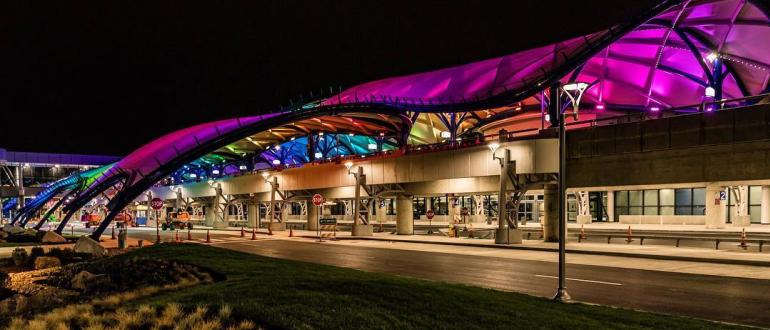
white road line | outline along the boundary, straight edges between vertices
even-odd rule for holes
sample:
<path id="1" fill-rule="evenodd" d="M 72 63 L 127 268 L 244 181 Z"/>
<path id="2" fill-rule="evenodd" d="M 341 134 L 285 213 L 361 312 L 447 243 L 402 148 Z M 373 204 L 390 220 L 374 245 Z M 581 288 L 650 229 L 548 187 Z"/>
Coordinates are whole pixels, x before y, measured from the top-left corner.
<path id="1" fill-rule="evenodd" d="M 624 284 L 619 283 L 600 281 L 582 279 L 570 278 L 566 278 L 566 280 L 576 281 L 583 282 L 601 284 L 617 286 L 621 286 Z M 555 276 L 541 275 L 537 274 L 533 276 L 544 278 L 558 279 L 559 278 Z"/>

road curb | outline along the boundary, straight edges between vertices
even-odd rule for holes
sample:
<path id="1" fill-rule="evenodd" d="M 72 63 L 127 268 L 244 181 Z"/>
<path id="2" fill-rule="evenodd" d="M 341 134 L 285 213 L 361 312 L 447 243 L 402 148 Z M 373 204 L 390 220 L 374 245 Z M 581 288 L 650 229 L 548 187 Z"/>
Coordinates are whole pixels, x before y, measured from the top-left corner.
<path id="1" fill-rule="evenodd" d="M 751 266 L 770 267 L 770 262 L 763 261 L 708 258 L 666 255 L 644 254 L 621 252 L 577 250 L 567 248 L 566 252 L 574 254 L 595 255 L 632 258 L 696 262 L 735 265 Z M 424 244 L 457 246 L 486 248 L 549 252 L 559 252 L 556 248 L 511 245 L 499 245 L 479 244 L 463 242 L 448 242 L 428 241 L 405 239 L 396 239 L 373 237 L 337 237 L 338 240 L 365 240 Z"/>

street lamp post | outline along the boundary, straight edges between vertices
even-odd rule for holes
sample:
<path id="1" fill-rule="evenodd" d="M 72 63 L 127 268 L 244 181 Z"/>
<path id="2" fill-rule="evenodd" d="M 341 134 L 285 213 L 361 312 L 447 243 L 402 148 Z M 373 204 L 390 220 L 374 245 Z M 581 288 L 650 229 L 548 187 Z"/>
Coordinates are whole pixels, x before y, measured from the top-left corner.
<path id="1" fill-rule="evenodd" d="M 580 102 L 584 93 L 591 85 L 583 82 L 576 82 L 564 85 L 557 89 L 557 95 L 551 97 L 551 101 L 556 103 L 555 107 L 559 112 L 559 174 L 558 178 L 559 194 L 559 211 L 558 215 L 559 223 L 559 255 L 558 288 L 554 300 L 561 302 L 568 302 L 571 298 L 566 289 L 566 253 L 567 227 L 566 208 L 566 130 L 565 125 L 566 115 L 561 108 L 561 90 L 565 93 L 572 103 L 573 113 L 574 119 L 577 120 Z"/>

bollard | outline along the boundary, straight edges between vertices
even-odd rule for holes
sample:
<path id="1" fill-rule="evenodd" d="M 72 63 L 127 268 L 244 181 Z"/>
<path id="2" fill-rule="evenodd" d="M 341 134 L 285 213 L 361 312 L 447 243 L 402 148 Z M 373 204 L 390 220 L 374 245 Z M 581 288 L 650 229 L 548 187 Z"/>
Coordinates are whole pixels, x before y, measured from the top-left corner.
<path id="1" fill-rule="evenodd" d="M 74 225 L 70 225 L 71 232 L 71 236 L 74 236 Z"/>
<path id="2" fill-rule="evenodd" d="M 138 240 L 138 247 L 141 248 L 143 247 L 143 240 Z"/>
<path id="3" fill-rule="evenodd" d="M 628 244 L 633 241 L 632 236 L 632 230 L 630 225 L 629 224 L 627 231 L 627 238 L 626 240 L 627 244 Z"/>
<path id="4" fill-rule="evenodd" d="M 289 237 L 294 237 L 293 234 L 293 230 L 294 229 L 290 228 Z"/>
<path id="5" fill-rule="evenodd" d="M 740 242 L 739 246 L 745 250 L 748 248 L 746 232 L 745 231 L 745 227 L 742 231 L 741 237 L 740 238 Z"/>
<path id="6" fill-rule="evenodd" d="M 210 230 L 207 229 L 206 236 L 206 243 L 211 243 L 210 234 Z"/>
<path id="7" fill-rule="evenodd" d="M 268 225 L 268 235 L 272 236 L 273 235 L 271 227 Z"/>
<path id="8" fill-rule="evenodd" d="M 178 233 L 179 235 L 179 230 L 176 230 L 175 232 L 175 236 L 174 238 L 175 242 L 180 242 L 179 236 Z"/>
<path id="9" fill-rule="evenodd" d="M 541 221 L 541 230 L 539 239 L 544 239 L 545 235 L 545 232 L 544 225 Z"/>
<path id="10" fill-rule="evenodd" d="M 584 228 L 584 225 L 581 225 L 581 227 L 579 237 L 579 243 L 586 239 Z"/>
<path id="11" fill-rule="evenodd" d="M 114 240 L 116 239 L 115 228 L 114 224 L 112 227 L 111 234 L 111 239 Z"/>
<path id="12" fill-rule="evenodd" d="M 256 240 L 256 231 L 254 227 L 252 227 L 252 233 L 251 240 Z"/>
<path id="13" fill-rule="evenodd" d="M 243 226 L 241 227 L 240 236 L 241 238 L 245 237 L 244 227 Z"/>
<path id="14" fill-rule="evenodd" d="M 187 239 L 188 241 L 192 240 L 191 233 L 191 229 L 188 225 Z"/>

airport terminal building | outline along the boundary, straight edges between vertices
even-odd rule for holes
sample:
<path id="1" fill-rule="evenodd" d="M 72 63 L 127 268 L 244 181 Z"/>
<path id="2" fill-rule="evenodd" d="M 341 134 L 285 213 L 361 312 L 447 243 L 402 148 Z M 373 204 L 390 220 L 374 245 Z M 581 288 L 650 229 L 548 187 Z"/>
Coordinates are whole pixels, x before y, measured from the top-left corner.
<path id="1" fill-rule="evenodd" d="M 96 204 L 103 218 L 94 234 L 99 236 L 122 211 L 152 222 L 182 214 L 205 227 L 259 226 L 282 231 L 287 225 L 316 230 L 319 218 L 332 217 L 351 226 L 354 235 L 371 235 L 379 223 L 394 226 L 397 234 L 414 234 L 416 225 L 439 223 L 466 227 L 507 229 L 542 225 L 545 240 L 557 239 L 559 179 L 564 181 L 568 190 L 566 217 L 577 224 L 640 225 L 697 229 L 760 228 L 770 221 L 770 8 L 760 0 L 666 0 L 622 25 L 533 49 L 453 67 L 314 92 L 284 108 L 254 110 L 258 115 L 204 123 L 165 135 L 114 162 L 64 177 L 42 199 L 64 202 L 18 207 L 8 220 L 26 226 L 46 220 L 41 215 L 55 207 L 65 223 Z M 164 212 L 150 212 L 149 203 L 155 198 L 165 202 Z M 313 206 L 315 194 L 325 198 L 324 208 Z M 565 145 L 560 145 L 560 124 L 565 130 Z"/>

